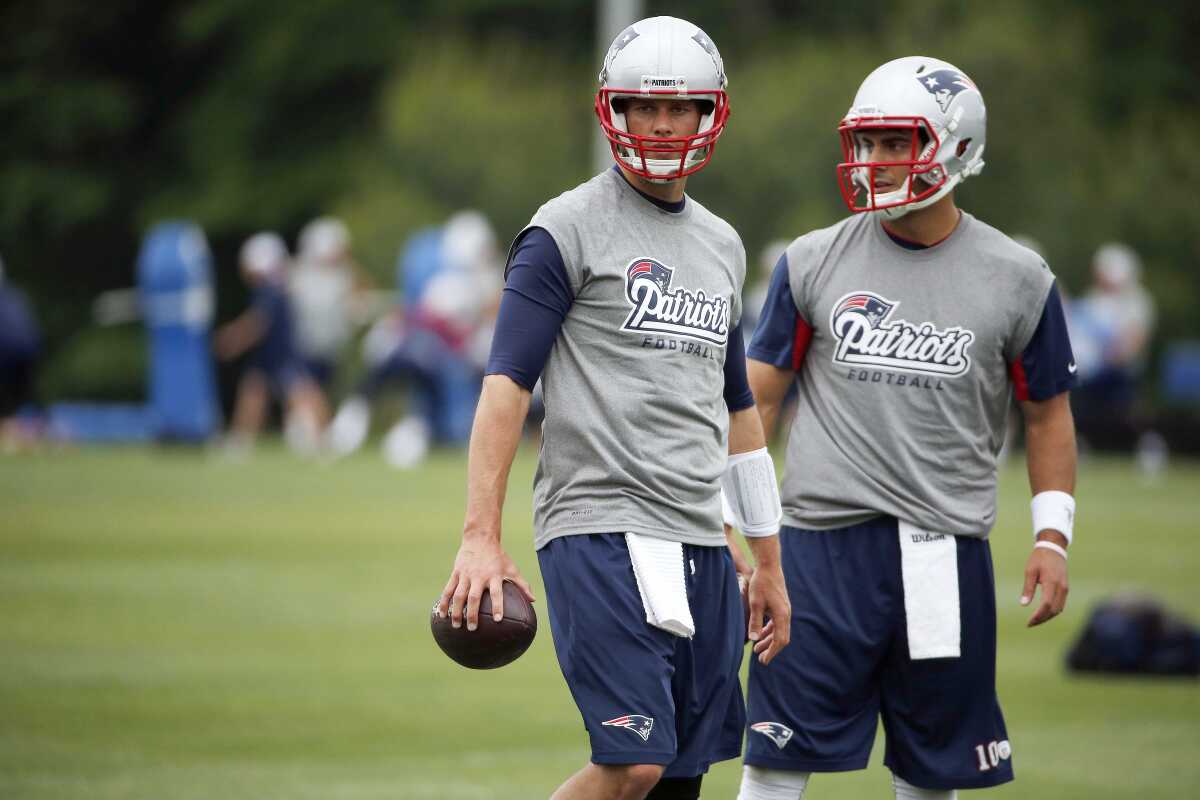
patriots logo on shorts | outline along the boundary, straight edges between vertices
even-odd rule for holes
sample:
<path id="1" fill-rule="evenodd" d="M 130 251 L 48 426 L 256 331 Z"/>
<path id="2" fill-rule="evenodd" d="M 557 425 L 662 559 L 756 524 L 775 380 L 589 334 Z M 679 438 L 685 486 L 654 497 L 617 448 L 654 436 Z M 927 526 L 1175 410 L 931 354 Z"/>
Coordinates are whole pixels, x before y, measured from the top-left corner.
<path id="1" fill-rule="evenodd" d="M 966 76 L 960 72 L 953 70 L 944 69 L 918 75 L 915 77 L 927 91 L 932 94 L 943 112 L 947 111 L 950 104 L 958 93 L 968 89 L 977 90 L 975 84 Z"/>
<path id="2" fill-rule="evenodd" d="M 633 714 L 625 715 L 603 722 L 602 726 L 608 726 L 624 728 L 629 730 L 641 737 L 643 741 L 647 742 L 654 724 L 654 719 L 649 717 Z"/>
<path id="3" fill-rule="evenodd" d="M 793 730 L 783 724 L 776 722 L 759 722 L 751 725 L 751 730 L 764 735 L 768 738 L 776 745 L 778 749 L 782 750 L 793 736 Z"/>

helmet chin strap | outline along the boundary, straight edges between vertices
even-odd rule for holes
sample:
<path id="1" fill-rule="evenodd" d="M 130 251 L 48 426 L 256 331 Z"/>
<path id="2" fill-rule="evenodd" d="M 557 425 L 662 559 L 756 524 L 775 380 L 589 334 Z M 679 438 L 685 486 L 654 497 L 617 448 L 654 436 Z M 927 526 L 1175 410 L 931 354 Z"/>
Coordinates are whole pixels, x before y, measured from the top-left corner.
<path id="1" fill-rule="evenodd" d="M 645 164 L 652 176 L 647 176 L 635 173 L 641 179 L 652 183 L 665 184 L 680 180 L 680 176 L 672 176 L 668 174 L 679 170 L 680 166 L 679 160 L 675 159 L 664 160 L 660 159 L 646 159 Z M 642 159 L 635 155 L 622 155 L 621 160 L 625 165 L 637 170 L 642 169 Z M 684 168 L 690 165 L 685 161 Z M 655 173 L 662 173 L 661 177 Z"/>
<path id="2" fill-rule="evenodd" d="M 903 217 L 909 213 L 932 205 L 947 195 L 962 179 L 962 175 L 955 175 L 950 178 L 936 191 L 928 197 L 921 200 L 887 208 L 878 209 L 874 212 L 887 219 L 894 220 Z M 913 177 L 909 176 L 905 183 L 904 189 L 890 194 L 907 193 L 909 184 Z"/>

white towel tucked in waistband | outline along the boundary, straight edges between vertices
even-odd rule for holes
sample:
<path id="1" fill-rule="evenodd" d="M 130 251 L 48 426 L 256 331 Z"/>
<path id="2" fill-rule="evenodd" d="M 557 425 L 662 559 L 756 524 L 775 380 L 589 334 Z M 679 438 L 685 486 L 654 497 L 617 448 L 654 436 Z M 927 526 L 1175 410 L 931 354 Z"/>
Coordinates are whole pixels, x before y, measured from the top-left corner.
<path id="1" fill-rule="evenodd" d="M 687 598 L 682 543 L 626 532 L 626 539 L 637 584 L 649 624 L 681 637 L 691 638 L 696 631 Z"/>
<path id="2" fill-rule="evenodd" d="M 957 658 L 961 653 L 961 628 L 956 539 L 953 535 L 927 531 L 900 520 L 898 524 L 910 659 Z"/>

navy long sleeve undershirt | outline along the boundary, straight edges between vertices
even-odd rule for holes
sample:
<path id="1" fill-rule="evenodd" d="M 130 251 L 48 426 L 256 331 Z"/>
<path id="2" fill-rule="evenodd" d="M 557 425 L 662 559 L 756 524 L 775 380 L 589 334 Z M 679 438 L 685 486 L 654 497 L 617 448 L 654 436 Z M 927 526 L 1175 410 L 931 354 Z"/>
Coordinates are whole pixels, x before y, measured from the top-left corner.
<path id="1" fill-rule="evenodd" d="M 486 374 L 504 374 L 531 392 L 538 379 L 574 298 L 558 246 L 544 228 L 534 227 L 525 231 L 514 244 L 506 271 L 506 282 L 496 323 Z M 740 324 L 730 331 L 724 370 L 725 382 L 724 395 L 730 412 L 752 407 L 754 401 L 747 379 L 742 331 Z"/>

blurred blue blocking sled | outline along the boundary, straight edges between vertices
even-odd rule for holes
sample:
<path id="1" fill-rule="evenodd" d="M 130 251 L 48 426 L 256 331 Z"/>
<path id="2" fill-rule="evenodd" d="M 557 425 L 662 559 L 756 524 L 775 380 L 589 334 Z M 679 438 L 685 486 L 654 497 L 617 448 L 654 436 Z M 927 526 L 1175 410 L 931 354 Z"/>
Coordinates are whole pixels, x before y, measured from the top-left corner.
<path id="1" fill-rule="evenodd" d="M 209 340 L 214 313 L 213 259 L 202 230 L 191 222 L 169 221 L 153 226 L 144 239 L 137 261 L 138 303 L 149 345 L 147 401 L 144 405 L 119 404 L 60 403 L 49 407 L 47 422 L 54 438 L 80 442 L 203 442 L 216 433 L 222 422 Z"/>

